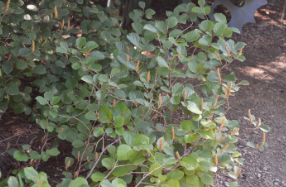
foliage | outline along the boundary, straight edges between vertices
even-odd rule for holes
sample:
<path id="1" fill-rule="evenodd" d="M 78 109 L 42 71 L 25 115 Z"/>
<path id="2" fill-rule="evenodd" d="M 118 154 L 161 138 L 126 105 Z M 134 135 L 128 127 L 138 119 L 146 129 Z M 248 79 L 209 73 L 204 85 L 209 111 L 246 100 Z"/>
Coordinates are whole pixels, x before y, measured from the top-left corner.
<path id="1" fill-rule="evenodd" d="M 141 186 L 187 186 L 198 187 L 212 185 L 214 176 L 218 169 L 227 170 L 232 178 L 236 179 L 241 171 L 240 166 L 242 161 L 235 145 L 239 137 L 239 126 L 238 121 L 227 119 L 225 115 L 229 108 L 229 97 L 234 96 L 241 85 L 248 85 L 247 81 L 238 82 L 233 73 L 221 77 L 220 71 L 235 60 L 245 61 L 242 50 L 246 44 L 228 39 L 237 29 L 227 27 L 226 20 L 222 14 L 215 14 L 216 21 L 205 20 L 200 23 L 198 28 L 188 31 L 192 24 L 184 30 L 179 30 L 178 24 L 184 24 L 193 16 L 205 17 L 210 10 L 203 0 L 199 1 L 199 7 L 191 3 L 179 5 L 173 12 L 167 11 L 167 20 L 151 20 L 154 10 L 146 9 L 143 1 L 138 5 L 142 8 L 130 12 L 130 17 L 134 22 L 130 33 L 120 27 L 119 23 L 122 19 L 113 8 L 104 8 L 88 0 L 67 1 L 63 0 L 48 0 L 24 2 L 17 0 L 0 4 L 1 23 L 0 30 L 1 41 L 0 46 L 1 50 L 0 107 L 5 112 L 9 106 L 16 113 L 25 113 L 45 131 L 44 144 L 40 153 L 31 149 L 29 145 L 23 145 L 21 150 L 10 149 L 7 153 L 11 154 L 16 160 L 24 162 L 30 160 L 47 161 L 50 157 L 60 155 L 56 141 L 66 140 L 73 146 L 71 157 L 66 157 L 65 162 L 64 180 L 57 186 L 82 186 L 123 187 L 128 185 Z M 28 183 L 33 186 L 49 186 L 48 177 L 45 173 L 36 171 L 32 166 L 20 171 L 15 170 L 11 176 L 0 182 L 0 186 L 23 186 Z M 269 132 L 269 127 L 262 124 L 249 112 L 250 125 L 265 132 Z M 264 132 L 262 145 L 258 146 L 251 142 L 247 145 L 262 150 L 266 145 Z M 184 120 L 178 117 L 177 109 L 182 109 L 184 113 Z M 51 139 L 55 140 L 50 149 L 45 146 Z M 154 51 L 155 57 L 146 56 L 147 51 Z M 235 181 L 230 186 L 237 186 Z"/>

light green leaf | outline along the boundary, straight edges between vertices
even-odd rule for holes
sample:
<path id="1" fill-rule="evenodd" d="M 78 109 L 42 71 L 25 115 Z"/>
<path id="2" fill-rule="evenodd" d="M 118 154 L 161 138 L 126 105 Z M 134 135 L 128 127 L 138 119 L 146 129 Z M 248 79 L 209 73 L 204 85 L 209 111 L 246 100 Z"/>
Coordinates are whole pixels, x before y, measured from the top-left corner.
<path id="1" fill-rule="evenodd" d="M 129 33 L 131 34 L 127 35 L 128 40 L 136 46 L 139 47 L 140 43 L 140 37 L 135 33 Z"/>
<path id="2" fill-rule="evenodd" d="M 101 104 L 99 111 L 99 121 L 103 123 L 109 123 L 109 122 L 112 118 L 111 110 L 110 110 L 108 106 L 102 105 Z"/>
<path id="3" fill-rule="evenodd" d="M 169 67 L 166 61 L 165 62 L 165 58 L 164 60 L 161 56 L 159 56 L 155 59 L 158 61 L 159 66 L 164 67 L 170 68 Z"/>
<path id="4" fill-rule="evenodd" d="M 122 127 L 124 124 L 124 117 L 122 116 L 118 116 L 115 118 L 114 125 L 116 127 Z"/>
<path id="5" fill-rule="evenodd" d="M 214 32 L 216 36 L 218 36 L 222 35 L 227 27 L 228 26 L 224 23 L 216 23 L 213 29 Z"/>
<path id="6" fill-rule="evenodd" d="M 96 138 L 97 137 L 101 136 L 104 132 L 104 129 L 101 127 L 97 127 L 93 130 L 93 134 Z"/>
<path id="7" fill-rule="evenodd" d="M 102 159 L 102 165 L 108 169 L 109 170 L 110 170 L 114 167 L 115 163 L 115 159 L 111 157 L 110 158 L 106 158 Z"/>
<path id="8" fill-rule="evenodd" d="M 162 168 L 160 163 L 157 162 L 157 163 L 152 164 L 149 170 L 150 173 L 151 171 L 151 175 L 158 176 L 162 174 L 162 169 L 164 168 Z"/>
<path id="9" fill-rule="evenodd" d="M 130 147 L 131 146 L 124 144 L 122 144 L 118 147 L 117 152 L 117 156 L 118 160 L 122 161 L 123 160 L 128 160 L 135 156 L 136 156 L 137 152 Z"/>
<path id="10" fill-rule="evenodd" d="M 77 38 L 76 41 L 76 46 L 80 48 L 82 48 L 86 43 L 86 38 L 84 37 L 79 37 L 81 38 Z"/>
<path id="11" fill-rule="evenodd" d="M 27 154 L 19 150 L 18 150 L 14 152 L 13 157 L 15 159 L 18 161 L 24 161 L 24 162 L 28 160 L 28 158 Z"/>
<path id="12" fill-rule="evenodd" d="M 227 22 L 225 15 L 221 13 L 217 13 L 213 14 L 214 17 L 217 22 L 226 24 Z"/>
<path id="13" fill-rule="evenodd" d="M 48 103 L 47 99 L 40 96 L 37 96 L 35 99 L 42 105 L 46 105 Z"/>
<path id="14" fill-rule="evenodd" d="M 180 124 L 180 128 L 184 130 L 184 131 L 191 132 L 193 128 L 193 122 L 189 120 L 183 120 Z"/>
<path id="15" fill-rule="evenodd" d="M 132 142 L 133 144 L 133 146 L 145 145 L 149 144 L 149 138 L 146 136 L 142 134 L 140 134 L 135 137 L 134 138 Z"/>
<path id="16" fill-rule="evenodd" d="M 96 172 L 92 174 L 91 177 L 92 181 L 97 182 L 102 181 L 105 177 L 106 175 L 104 173 Z"/>
<path id="17" fill-rule="evenodd" d="M 156 19 L 156 26 L 162 33 L 166 34 L 167 32 L 167 26 L 165 22 L 163 21 L 157 21 Z"/>
<path id="18" fill-rule="evenodd" d="M 211 176 L 207 173 L 203 173 L 203 175 L 201 177 L 202 182 L 205 184 L 209 185 L 213 185 L 213 177 Z"/>
<path id="19" fill-rule="evenodd" d="M 186 102 L 188 103 L 187 108 L 187 109 L 196 114 L 202 114 L 202 112 L 199 108 L 196 103 L 190 101 Z"/>
<path id="20" fill-rule="evenodd" d="M 192 30 L 194 31 L 191 31 L 183 35 L 182 34 L 182 38 L 185 38 L 187 42 L 192 42 L 198 40 L 200 36 L 200 33 L 196 30 Z"/>
<path id="21" fill-rule="evenodd" d="M 115 187 L 127 187 L 127 186 L 126 182 L 122 179 L 121 178 L 117 178 L 112 181 L 112 185 Z"/>
<path id="22" fill-rule="evenodd" d="M 170 171 L 167 175 L 168 178 L 171 179 L 177 180 L 181 180 L 184 175 L 184 172 L 183 172 L 179 170 L 172 170 L 174 171 Z"/>
<path id="23" fill-rule="evenodd" d="M 76 178 L 76 179 L 71 181 L 69 185 L 69 187 L 88 187 L 89 186 L 87 180 L 86 179 L 82 177 L 80 177 Z"/>
<path id="24" fill-rule="evenodd" d="M 166 21 L 166 23 L 168 28 L 172 28 L 176 26 L 178 23 L 178 21 L 176 17 L 169 17 Z"/>
<path id="25" fill-rule="evenodd" d="M 262 131 L 267 133 L 268 132 L 270 131 L 270 127 L 267 125 L 262 125 L 261 127 L 260 125 L 260 130 L 262 130 Z"/>
<path id="26" fill-rule="evenodd" d="M 68 54 L 68 52 L 65 48 L 61 47 L 57 47 L 56 50 L 56 52 L 61 53 Z"/>
<path id="27" fill-rule="evenodd" d="M 85 49 L 89 50 L 97 48 L 99 46 L 96 42 L 92 41 L 88 41 L 85 46 Z"/>
<path id="28" fill-rule="evenodd" d="M 190 155 L 187 157 L 182 158 L 181 162 L 180 160 L 180 165 L 187 169 L 188 170 L 194 170 L 198 167 L 198 163 L 197 159 Z"/>
<path id="29" fill-rule="evenodd" d="M 150 24 L 146 24 L 143 28 L 143 29 L 148 30 L 152 32 L 157 33 L 158 32 L 156 28 Z"/>
<path id="30" fill-rule="evenodd" d="M 110 180 L 104 180 L 99 184 L 103 187 L 115 187 L 108 181 Z"/>
<path id="31" fill-rule="evenodd" d="M 57 148 L 53 148 L 51 149 L 46 151 L 47 153 L 48 154 L 52 156 L 56 156 L 60 154 L 60 152 Z"/>
<path id="32" fill-rule="evenodd" d="M 90 111 L 85 114 L 85 118 L 89 120 L 96 120 L 97 118 L 97 116 L 95 112 L 91 111 Z"/>
<path id="33" fill-rule="evenodd" d="M 7 182 L 9 187 L 18 187 L 19 185 L 19 183 L 16 177 L 12 176 L 10 176 L 8 180 L 8 182 Z"/>
<path id="34" fill-rule="evenodd" d="M 145 7 L 145 2 L 144 1 L 140 1 L 138 4 L 141 9 L 144 9 Z"/>
<path id="35" fill-rule="evenodd" d="M 32 167 L 27 167 L 25 168 L 24 169 L 24 173 L 27 179 L 32 180 L 33 181 L 38 174 L 38 172 Z"/>
<path id="36" fill-rule="evenodd" d="M 212 31 L 213 27 L 213 22 L 209 20 L 205 20 L 203 21 L 199 24 L 199 28 L 203 31 Z"/>

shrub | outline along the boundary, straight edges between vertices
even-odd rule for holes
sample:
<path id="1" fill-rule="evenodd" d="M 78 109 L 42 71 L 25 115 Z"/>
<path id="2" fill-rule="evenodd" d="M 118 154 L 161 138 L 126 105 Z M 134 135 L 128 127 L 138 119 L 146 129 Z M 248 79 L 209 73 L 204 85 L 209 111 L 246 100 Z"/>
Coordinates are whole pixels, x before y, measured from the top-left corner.
<path id="1" fill-rule="evenodd" d="M 205 17 L 211 9 L 201 0 L 198 8 L 191 3 L 179 5 L 173 12 L 169 11 L 166 20 L 152 20 L 153 10 L 144 8 L 144 3 L 140 3 L 141 10 L 134 10 L 130 14 L 132 21 L 132 32 L 129 33 L 118 25 L 121 19 L 114 8 L 104 8 L 88 0 L 68 1 L 64 0 L 23 2 L 10 0 L 5 3 L 0 2 L 1 26 L 1 49 L 0 108 L 5 112 L 9 106 L 16 113 L 25 113 L 45 131 L 45 142 L 40 153 L 31 149 L 29 145 L 23 145 L 21 150 L 12 149 L 8 151 L 16 160 L 25 162 L 31 159 L 45 162 L 52 156 L 61 154 L 55 143 L 49 150 L 45 145 L 55 135 L 55 141 L 66 140 L 73 145 L 71 156 L 65 158 L 65 168 L 63 180 L 58 186 L 100 186 L 104 187 L 117 186 L 207 186 L 213 184 L 213 175 L 218 169 L 227 170 L 232 178 L 236 179 L 241 171 L 240 166 L 242 161 L 235 145 L 240 134 L 238 121 L 226 119 L 225 115 L 229 109 L 229 97 L 234 96 L 240 85 L 246 85 L 247 81 L 238 82 L 233 73 L 222 77 L 220 71 L 235 60 L 245 61 L 242 51 L 246 44 L 228 39 L 237 29 L 227 27 L 226 20 L 222 14 L 215 14 L 216 21 L 204 20 L 193 31 L 188 31 L 192 24 L 184 30 L 178 29 L 178 24 L 186 24 L 191 15 Z M 22 170 L 13 172 L 17 177 L 11 176 L 0 182 L 1 186 L 22 186 L 26 183 L 35 186 L 48 186 L 48 176 L 43 172 L 39 172 L 31 166 Z M 249 112 L 250 125 L 265 132 L 269 130 L 268 126 L 264 126 Z M 249 146 L 260 149 L 266 145 L 264 133 L 263 143 L 259 146 L 249 142 Z M 183 111 L 185 119 L 177 118 L 177 110 Z M 147 51 L 154 51 L 154 57 L 146 56 Z M 176 124 L 171 117 L 182 120 Z M 230 186 L 237 186 L 235 181 Z"/>

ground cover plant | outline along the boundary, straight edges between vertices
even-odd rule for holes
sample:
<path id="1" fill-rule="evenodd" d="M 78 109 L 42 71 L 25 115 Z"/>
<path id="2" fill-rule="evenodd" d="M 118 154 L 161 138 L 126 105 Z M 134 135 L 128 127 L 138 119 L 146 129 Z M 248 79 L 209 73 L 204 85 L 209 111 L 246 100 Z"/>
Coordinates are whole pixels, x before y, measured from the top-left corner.
<path id="1" fill-rule="evenodd" d="M 25 113 L 45 131 L 44 142 L 40 152 L 31 149 L 29 145 L 23 145 L 21 150 L 9 149 L 4 154 L 11 154 L 17 161 L 36 163 L 21 170 L 14 170 L 10 176 L 0 182 L 0 186 L 49 186 L 48 176 L 38 168 L 39 163 L 47 161 L 50 157 L 59 155 L 58 141 L 68 141 L 73 147 L 70 157 L 66 157 L 62 183 L 57 186 L 100 186 L 104 187 L 119 186 L 206 186 L 213 185 L 214 174 L 218 169 L 227 170 L 234 181 L 240 174 L 242 161 L 235 145 L 241 134 L 251 129 L 261 130 L 263 135 L 261 144 L 247 143 L 251 147 L 262 150 L 265 145 L 265 133 L 269 131 L 269 127 L 261 124 L 261 120 L 254 117 L 250 111 L 245 119 L 250 121 L 250 128 L 240 130 L 238 121 L 226 119 L 225 115 L 230 108 L 228 99 L 236 94 L 240 86 L 247 85 L 247 81 L 238 81 L 233 73 L 222 77 L 220 71 L 233 61 L 244 61 L 243 50 L 245 44 L 241 42 L 236 43 L 229 38 L 233 32 L 238 32 L 237 28 L 228 28 L 226 19 L 223 14 L 214 14 L 216 22 L 207 19 L 210 8 L 201 0 L 198 7 L 192 3 L 179 5 L 172 11 L 167 11 L 167 20 L 151 20 L 156 11 L 145 8 L 144 2 L 139 3 L 140 9 L 133 10 L 129 15 L 133 21 L 131 31 L 127 31 L 119 25 L 122 20 L 116 8 L 99 6 L 96 2 L 85 0 L 67 1 L 63 0 L 49 1 L 34 1 L 26 2 L 15 0 L 0 3 L 1 24 L 0 29 L 1 42 L 0 97 L 0 108 L 3 113 L 10 107 L 16 114 Z M 173 124 L 171 116 L 178 109 L 183 109 L 184 115 L 189 116 L 189 120 L 183 120 L 178 124 Z M 193 23 L 186 21 L 198 18 L 203 20 L 197 27 L 193 27 Z M 186 29 L 180 31 L 177 24 L 187 24 Z M 154 51 L 155 57 L 149 57 L 144 54 L 149 51 Z M 53 141 L 52 146 L 48 148 L 47 143 Z M 232 182 L 231 187 L 237 186 L 237 182 Z M 187 84 L 182 84 L 182 80 L 189 80 Z"/>

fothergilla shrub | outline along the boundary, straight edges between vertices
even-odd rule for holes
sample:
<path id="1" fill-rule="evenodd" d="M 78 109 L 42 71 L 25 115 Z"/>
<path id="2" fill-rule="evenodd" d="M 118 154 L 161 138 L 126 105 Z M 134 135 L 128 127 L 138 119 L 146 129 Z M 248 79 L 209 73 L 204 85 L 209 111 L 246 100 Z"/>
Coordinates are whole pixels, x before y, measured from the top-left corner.
<path id="1" fill-rule="evenodd" d="M 0 2 L 0 35 L 1 39 L 0 48 L 0 108 L 4 114 L 10 107 L 16 114 L 25 113 L 45 131 L 44 144 L 40 152 L 31 149 L 29 145 L 23 145 L 21 150 L 11 149 L 3 154 L 11 154 L 18 161 L 26 162 L 33 159 L 39 162 L 47 161 L 50 157 L 62 154 L 55 143 L 51 149 L 46 146 L 48 141 L 69 141 L 73 148 L 70 156 L 65 158 L 65 167 L 59 187 L 95 186 L 110 187 L 138 186 L 185 187 L 200 187 L 213 185 L 215 173 L 219 170 L 226 170 L 233 179 L 237 179 L 241 171 L 242 160 L 235 144 L 240 134 L 250 129 L 240 129 L 237 121 L 225 118 L 230 106 L 229 97 L 233 97 L 241 85 L 248 85 L 247 81 L 238 82 L 233 72 L 222 77 L 221 70 L 234 61 L 245 61 L 242 50 L 246 44 L 229 39 L 233 32 L 238 32 L 237 28 L 228 28 L 224 14 L 214 14 L 215 22 L 206 19 L 210 9 L 203 0 L 199 0 L 199 7 L 192 3 L 179 5 L 172 11 L 167 11 L 167 20 L 153 20 L 154 10 L 145 8 L 144 2 L 139 3 L 140 8 L 128 13 L 133 22 L 131 31 L 127 32 L 121 25 L 123 19 L 116 8 L 99 6 L 96 1 L 84 0 L 47 0 L 35 1 L 9 0 Z M 44 168 L 27 167 L 22 170 L 13 172 L 10 176 L 0 182 L 0 186 L 23 186 L 27 185 L 49 187 L 49 177 L 43 172 Z M 251 147 L 262 150 L 265 145 L 265 132 L 269 132 L 269 127 L 261 124 L 261 120 L 254 117 L 249 110 L 250 128 L 260 129 L 263 133 L 263 140 L 261 144 L 247 143 Z M 185 120 L 175 123 L 173 118 L 182 119 L 176 118 L 177 110 L 183 111 Z M 198 18 L 203 19 L 196 27 L 192 22 Z M 178 24 L 185 24 L 185 30 L 179 30 Z M 234 182 L 229 185 L 235 187 L 238 182 Z M 146 52 L 152 52 L 153 56 L 146 55 Z M 119 6 L 121 1 L 114 1 Z"/>

